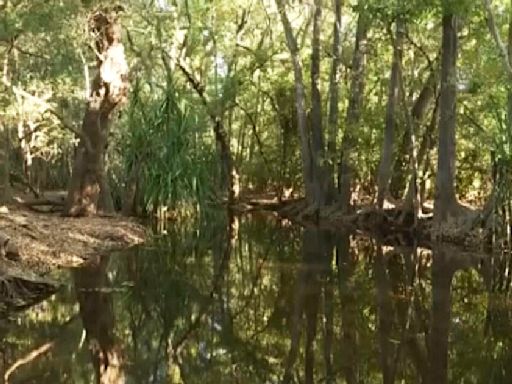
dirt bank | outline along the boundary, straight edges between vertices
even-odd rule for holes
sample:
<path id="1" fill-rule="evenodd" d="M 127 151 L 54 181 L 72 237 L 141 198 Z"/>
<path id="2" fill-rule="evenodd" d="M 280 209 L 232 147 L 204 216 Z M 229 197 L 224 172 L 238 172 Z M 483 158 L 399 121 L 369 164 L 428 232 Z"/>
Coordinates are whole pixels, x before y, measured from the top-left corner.
<path id="1" fill-rule="evenodd" d="M 54 268 L 78 266 L 94 255 L 99 255 L 118 250 L 142 243 L 146 236 L 146 229 L 136 221 L 119 216 L 107 217 L 79 218 L 69 218 L 50 213 L 37 213 L 15 205 L 0 208 L 0 234 L 9 239 L 11 257 L 16 262 L 40 273 L 46 272 Z"/>

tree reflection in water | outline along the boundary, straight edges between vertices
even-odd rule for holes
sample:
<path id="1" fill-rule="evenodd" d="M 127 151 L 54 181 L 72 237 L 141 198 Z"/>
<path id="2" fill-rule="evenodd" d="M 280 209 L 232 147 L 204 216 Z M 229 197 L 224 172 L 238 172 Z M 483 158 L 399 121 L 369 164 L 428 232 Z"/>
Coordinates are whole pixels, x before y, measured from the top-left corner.
<path id="1" fill-rule="evenodd" d="M 80 313 L 94 368 L 97 384 L 121 384 L 125 382 L 122 348 L 115 335 L 115 319 L 113 297 L 107 269 L 111 256 L 99 257 L 86 267 L 74 270 L 72 274 Z"/>
<path id="2" fill-rule="evenodd" d="M 355 237 L 347 233 L 334 234 L 315 228 L 300 229 L 265 217 L 232 219 L 225 216 L 210 219 L 203 225 L 177 225 L 145 247 L 100 259 L 89 267 L 72 272 L 75 290 L 65 290 L 49 301 L 26 312 L 17 325 L 8 327 L 2 346 L 6 351 L 3 367 L 8 367 L 39 346 L 52 341 L 51 349 L 12 372 L 8 382 L 67 383 L 89 383 L 94 376 L 99 383 L 314 383 L 400 383 L 512 382 L 511 359 L 512 334 L 508 256 L 486 259 L 444 246 L 437 246 L 431 251 L 410 245 L 387 245 L 384 240 Z M 81 318 L 87 337 L 82 347 L 80 322 L 65 322 L 77 316 Z"/>

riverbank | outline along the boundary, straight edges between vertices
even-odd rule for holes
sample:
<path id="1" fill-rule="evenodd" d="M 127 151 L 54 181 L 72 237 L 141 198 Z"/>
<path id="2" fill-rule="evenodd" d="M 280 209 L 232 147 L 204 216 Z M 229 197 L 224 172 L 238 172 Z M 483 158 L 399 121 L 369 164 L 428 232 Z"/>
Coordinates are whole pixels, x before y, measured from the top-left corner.
<path id="1" fill-rule="evenodd" d="M 22 207 L 18 205 L 10 205 L 0 208 L 0 234 L 9 239 L 7 251 L 4 251 L 10 259 L 39 273 L 45 273 L 52 269 L 75 267 L 84 263 L 93 256 L 101 255 L 140 244 L 146 239 L 146 228 L 134 220 L 120 216 L 76 218 L 63 217 L 55 213 L 39 213 Z"/>
<path id="2" fill-rule="evenodd" d="M 484 228 L 479 210 L 465 206 L 461 206 L 465 213 L 460 218 L 447 221 L 440 230 L 434 227 L 432 211 L 415 218 L 411 211 L 403 211 L 398 207 L 381 210 L 377 209 L 371 205 L 359 206 L 351 214 L 343 214 L 336 205 L 324 207 L 319 210 L 313 208 L 302 198 L 283 201 L 275 199 L 254 199 L 244 202 L 245 211 L 262 210 L 272 211 L 282 218 L 304 227 L 312 226 L 337 232 L 347 231 L 379 239 L 381 243 L 391 245 L 405 244 L 410 245 L 414 244 L 431 249 L 435 243 L 440 242 L 460 247 L 461 249 L 486 253 L 490 251 L 489 246 L 490 228 Z"/>

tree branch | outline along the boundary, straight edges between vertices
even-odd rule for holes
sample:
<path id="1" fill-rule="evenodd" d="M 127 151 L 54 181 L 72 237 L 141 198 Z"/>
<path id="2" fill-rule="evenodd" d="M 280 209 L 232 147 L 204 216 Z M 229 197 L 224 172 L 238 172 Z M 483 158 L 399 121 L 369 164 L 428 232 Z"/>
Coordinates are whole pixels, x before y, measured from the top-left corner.
<path id="1" fill-rule="evenodd" d="M 507 74 L 510 80 L 512 81 L 512 67 L 510 58 L 507 49 L 500 36 L 496 23 L 494 14 L 490 0 L 482 0 L 486 11 L 487 24 L 489 28 L 491 35 L 495 42 L 499 51 L 500 56 L 502 57 Z"/>
<path id="2" fill-rule="evenodd" d="M 260 154 L 261 157 L 268 172 L 270 172 L 271 169 L 268 161 L 264 153 L 263 148 L 263 144 L 261 139 L 257 131 L 257 124 L 254 118 L 250 112 L 242 105 L 239 102 L 235 101 L 235 105 L 245 114 L 249 121 L 251 126 L 251 129 L 256 140 Z"/>
<path id="3" fill-rule="evenodd" d="M 32 101 L 33 102 L 38 104 L 44 108 L 44 113 L 48 113 L 57 118 L 62 126 L 73 133 L 82 140 L 87 150 L 92 150 L 92 147 L 89 141 L 81 131 L 74 127 L 71 123 L 67 122 L 65 118 L 55 110 L 53 106 L 43 99 L 33 95 L 17 86 L 13 85 L 8 79 L 4 78 L 2 82 L 5 86 L 11 89 L 15 95 L 19 95 Z"/>

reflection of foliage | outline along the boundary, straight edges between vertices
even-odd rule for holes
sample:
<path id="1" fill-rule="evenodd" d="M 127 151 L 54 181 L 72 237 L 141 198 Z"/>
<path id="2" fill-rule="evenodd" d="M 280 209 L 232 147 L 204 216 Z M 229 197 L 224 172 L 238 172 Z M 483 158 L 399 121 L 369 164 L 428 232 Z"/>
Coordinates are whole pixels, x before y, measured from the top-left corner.
<path id="1" fill-rule="evenodd" d="M 283 378 L 285 360 L 290 352 L 293 322 L 298 319 L 298 351 L 291 372 L 296 381 L 302 382 L 307 364 L 312 364 L 314 382 L 321 382 L 327 377 L 326 343 L 331 342 L 332 382 L 342 382 L 349 374 L 366 383 L 381 383 L 384 363 L 397 381 L 418 382 L 418 377 L 428 374 L 429 360 L 442 353 L 434 346 L 428 347 L 432 326 L 431 307 L 433 284 L 439 284 L 439 275 L 432 280 L 430 270 L 431 252 L 407 247 L 375 251 L 375 243 L 365 240 L 352 241 L 351 249 L 343 251 L 343 243 L 339 242 L 338 267 L 331 258 L 332 249 L 322 256 L 310 242 L 307 255 L 301 251 L 305 238 L 300 230 L 261 217 L 236 219 L 230 233 L 225 218 L 218 211 L 202 223 L 186 222 L 174 226 L 145 247 L 131 250 L 112 258 L 108 274 L 112 287 L 117 334 L 125 358 L 127 375 L 135 382 L 171 382 L 202 383 L 218 381 L 251 383 L 278 382 Z M 452 282 L 450 332 L 448 347 L 449 382 L 480 382 L 490 377 L 496 382 L 508 382 L 510 378 L 510 307 L 506 292 L 488 294 L 478 270 L 457 271 Z M 86 345 L 77 350 L 82 330 L 77 322 L 63 325 L 78 313 L 70 292 L 63 291 L 59 296 L 29 311 L 17 330 L 10 332 L 7 338 L 12 352 L 8 355 L 11 362 L 31 349 L 56 338 L 57 342 L 50 354 L 57 359 L 41 357 L 15 373 L 14 378 L 28 377 L 29 371 L 42 375 L 43 366 L 53 375 L 66 373 L 72 382 L 91 382 Z M 172 348 L 185 334 L 186 339 L 175 361 Z M 311 340 L 313 361 L 306 361 L 306 340 Z M 318 307 L 315 321 L 310 324 L 312 306 L 315 302 Z M 297 318 L 295 311 L 302 298 L 306 304 Z M 232 250 L 223 271 L 223 251 Z M 194 322 L 201 310 L 206 310 L 198 323 Z M 327 308 L 332 308 L 332 321 L 328 316 Z M 388 352 L 387 359 L 383 360 L 383 347 Z M 487 332 L 486 319 L 493 320 Z M 459 265 L 467 265 L 462 256 Z M 330 325 L 333 333 L 327 336 Z"/>

